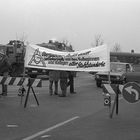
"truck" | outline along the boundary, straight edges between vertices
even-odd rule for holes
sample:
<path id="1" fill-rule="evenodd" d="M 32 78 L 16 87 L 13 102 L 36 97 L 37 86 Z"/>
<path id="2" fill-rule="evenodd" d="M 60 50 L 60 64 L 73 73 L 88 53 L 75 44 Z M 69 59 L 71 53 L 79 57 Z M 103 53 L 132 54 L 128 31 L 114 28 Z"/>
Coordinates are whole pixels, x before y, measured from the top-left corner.
<path id="1" fill-rule="evenodd" d="M 126 79 L 126 83 L 131 82 L 135 82 L 139 84 L 140 84 L 140 71 L 134 71 L 132 72 L 128 72 L 124 74 L 124 76 Z"/>
<path id="2" fill-rule="evenodd" d="M 103 86 L 101 85 L 105 83 L 118 84 L 124 84 L 129 81 L 132 81 L 132 77 L 130 75 L 133 73 L 134 75 L 134 70 L 131 64 L 130 63 L 116 62 L 110 62 L 110 72 L 104 72 L 106 71 L 101 72 L 97 72 L 95 75 L 96 86 L 99 87 Z M 131 77 L 131 79 L 129 78 Z M 139 80 L 140 82 L 140 79 Z"/>
<path id="3" fill-rule="evenodd" d="M 1 75 L 6 75 L 8 71 L 10 64 L 9 66 L 8 60 L 6 56 L 3 52 L 3 51 L 0 50 L 0 75 L 3 76 Z"/>
<path id="4" fill-rule="evenodd" d="M 46 70 L 38 69 L 28 68 L 24 68 L 24 60 L 26 48 L 26 46 L 23 41 L 17 40 L 10 40 L 8 44 L 4 45 L 1 44 L 0 46 L 0 50 L 3 54 L 3 55 L 7 56 L 9 64 L 10 64 L 9 73 L 10 76 L 13 77 L 17 77 L 28 76 L 34 78 L 38 77 L 36 76 L 42 74 L 46 74 Z"/>

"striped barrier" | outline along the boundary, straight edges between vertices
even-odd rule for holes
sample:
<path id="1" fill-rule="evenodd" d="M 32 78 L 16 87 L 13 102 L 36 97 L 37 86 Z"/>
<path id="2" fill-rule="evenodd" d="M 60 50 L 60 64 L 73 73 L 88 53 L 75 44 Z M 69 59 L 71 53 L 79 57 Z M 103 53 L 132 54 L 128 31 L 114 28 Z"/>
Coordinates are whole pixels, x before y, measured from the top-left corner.
<path id="1" fill-rule="evenodd" d="M 8 77 L 0 76 L 0 84 L 8 85 L 19 86 L 23 85 L 24 86 L 40 87 L 42 87 L 42 80 L 41 79 L 37 79 L 24 77 Z"/>
<path id="2" fill-rule="evenodd" d="M 114 84 L 104 84 L 102 85 L 103 89 L 104 99 L 104 104 L 105 106 L 109 106 L 109 108 L 110 112 L 109 110 L 110 115 L 109 115 L 111 119 L 113 116 L 113 114 L 116 106 L 116 114 L 118 114 L 118 110 L 119 98 L 119 94 L 122 94 L 122 92 L 124 85 Z M 111 105 L 111 94 L 115 94 L 115 97 L 114 102 L 112 108 Z"/>
<path id="3" fill-rule="evenodd" d="M 122 88 L 123 90 L 124 85 L 110 84 L 103 84 L 102 88 L 103 86 L 103 93 L 117 94 L 117 93 L 121 94 L 122 92 Z"/>
<path id="4" fill-rule="evenodd" d="M 33 94 L 38 106 L 39 106 L 39 103 L 37 97 L 33 88 L 34 87 L 42 87 L 42 81 L 41 79 L 37 79 L 24 77 L 10 77 L 0 76 L 0 84 L 8 85 L 17 86 L 23 86 L 24 89 L 24 86 L 28 86 L 28 88 L 25 100 L 24 107 L 25 108 L 27 104 L 28 99 L 30 91 L 31 89 L 33 93 Z M 22 95 L 24 91 L 21 89 Z M 22 101 L 22 97 L 21 95 L 21 99 Z"/>

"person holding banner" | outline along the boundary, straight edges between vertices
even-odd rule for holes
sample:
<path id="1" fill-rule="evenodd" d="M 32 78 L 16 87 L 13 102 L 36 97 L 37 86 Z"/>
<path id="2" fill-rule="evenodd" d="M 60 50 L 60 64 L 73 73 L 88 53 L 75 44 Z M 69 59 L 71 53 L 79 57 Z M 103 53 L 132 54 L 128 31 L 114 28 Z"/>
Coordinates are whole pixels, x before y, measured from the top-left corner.
<path id="1" fill-rule="evenodd" d="M 60 72 L 56 70 L 50 70 L 49 73 L 49 94 L 52 95 L 53 95 L 53 82 L 55 87 L 54 91 L 54 95 L 58 95 L 58 83 L 60 76 Z"/>
<path id="2" fill-rule="evenodd" d="M 59 95 L 59 97 L 66 97 L 67 90 L 67 86 L 68 72 L 66 71 L 60 71 L 60 87 L 62 91 L 62 94 Z"/>
<path id="3" fill-rule="evenodd" d="M 76 92 L 74 90 L 74 77 L 76 72 L 72 71 L 70 71 L 68 72 L 69 76 L 68 75 L 69 80 L 67 84 L 68 88 L 70 85 L 70 93 L 72 94 L 76 94 Z"/>

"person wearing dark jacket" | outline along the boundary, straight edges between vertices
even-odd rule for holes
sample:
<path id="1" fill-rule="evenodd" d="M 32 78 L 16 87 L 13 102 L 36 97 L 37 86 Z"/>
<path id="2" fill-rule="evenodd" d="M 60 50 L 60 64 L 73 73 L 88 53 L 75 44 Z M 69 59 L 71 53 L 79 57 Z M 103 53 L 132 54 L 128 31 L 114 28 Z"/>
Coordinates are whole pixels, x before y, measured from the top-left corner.
<path id="1" fill-rule="evenodd" d="M 72 94 L 76 94 L 76 92 L 74 90 L 74 78 L 75 72 L 73 71 L 69 71 L 68 74 L 69 74 L 68 78 L 69 80 L 67 84 L 67 86 L 70 86 L 70 93 Z"/>
<path id="2" fill-rule="evenodd" d="M 60 72 L 57 70 L 50 70 L 49 73 L 49 94 L 52 95 L 53 95 L 53 82 L 55 87 L 54 90 L 54 95 L 58 95 L 58 83 L 60 75 Z"/>

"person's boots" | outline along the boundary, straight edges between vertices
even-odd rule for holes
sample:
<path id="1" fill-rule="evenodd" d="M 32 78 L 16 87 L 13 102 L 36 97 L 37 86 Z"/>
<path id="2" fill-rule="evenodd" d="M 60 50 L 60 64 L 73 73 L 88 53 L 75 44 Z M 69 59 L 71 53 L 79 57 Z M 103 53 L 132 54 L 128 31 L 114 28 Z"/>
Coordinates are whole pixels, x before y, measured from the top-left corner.
<path id="1" fill-rule="evenodd" d="M 58 89 L 59 88 L 55 87 L 54 95 L 58 95 Z"/>
<path id="2" fill-rule="evenodd" d="M 59 95 L 59 97 L 66 97 L 66 90 L 62 90 L 62 94 Z"/>
<path id="3" fill-rule="evenodd" d="M 54 92 L 54 95 L 58 95 L 58 92 Z"/>
<path id="4" fill-rule="evenodd" d="M 4 96 L 7 96 L 7 85 L 2 85 L 2 94 L 0 95 Z"/>
<path id="5" fill-rule="evenodd" d="M 49 93 L 51 97 L 53 94 L 53 90 L 50 90 Z"/>

